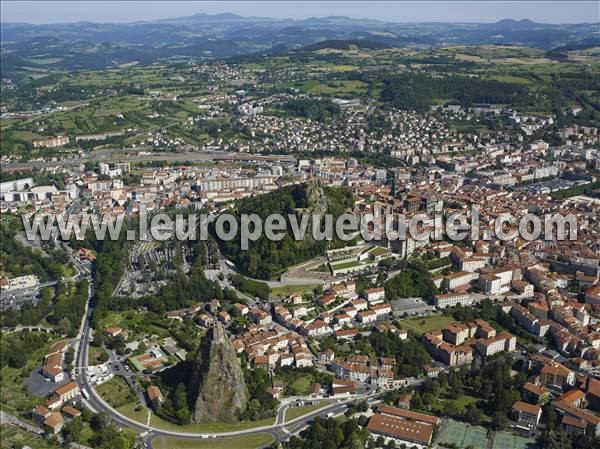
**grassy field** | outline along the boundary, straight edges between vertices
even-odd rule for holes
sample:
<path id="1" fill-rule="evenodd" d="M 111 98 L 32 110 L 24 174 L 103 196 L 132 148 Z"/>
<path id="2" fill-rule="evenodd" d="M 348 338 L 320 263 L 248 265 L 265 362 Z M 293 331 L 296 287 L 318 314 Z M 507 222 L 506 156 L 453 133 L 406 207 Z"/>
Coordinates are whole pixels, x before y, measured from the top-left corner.
<path id="1" fill-rule="evenodd" d="M 352 261 L 348 262 L 344 262 L 337 264 L 333 264 L 332 267 L 335 270 L 339 270 L 349 268 L 357 267 L 363 265 L 361 262 L 357 261 Z"/>
<path id="2" fill-rule="evenodd" d="M 163 429 L 183 432 L 198 433 L 205 432 L 216 433 L 223 432 L 246 429 L 274 424 L 276 418 L 267 418 L 255 421 L 245 421 L 237 423 L 216 423 L 194 424 L 189 424 L 181 426 L 165 420 L 156 415 L 150 411 L 150 425 Z M 142 406 L 139 410 L 140 404 L 136 399 L 118 407 L 117 410 L 124 415 L 146 425 L 148 416 L 148 410 Z"/>
<path id="3" fill-rule="evenodd" d="M 470 404 L 476 404 L 479 400 L 479 399 L 472 396 L 466 395 L 464 395 L 457 398 L 458 399 L 449 400 L 447 401 L 453 403 L 459 410 L 463 410 Z"/>
<path id="4" fill-rule="evenodd" d="M 106 315 L 101 321 L 100 326 L 103 329 L 109 327 L 121 327 L 130 328 L 134 326 L 144 322 L 144 314 L 133 310 L 125 312 L 111 312 Z"/>
<path id="5" fill-rule="evenodd" d="M 146 312 L 141 312 L 133 310 L 130 310 L 125 312 L 112 312 L 102 319 L 100 326 L 103 329 L 107 327 L 121 327 L 133 332 L 137 338 L 141 334 L 148 335 L 155 334 L 161 337 L 166 337 L 170 335 L 167 327 L 169 323 L 161 321 L 149 322 Z M 161 327 L 163 323 L 165 327 Z"/>
<path id="6" fill-rule="evenodd" d="M 486 133 L 491 131 L 487 126 L 475 122 L 454 120 L 454 121 L 449 122 L 449 128 L 454 131 L 458 132 L 475 133 Z"/>
<path id="7" fill-rule="evenodd" d="M 122 406 L 116 409 L 121 413 L 126 416 L 139 422 L 146 423 L 148 415 L 148 411 L 145 407 L 141 405 L 139 401 L 137 401 Z"/>
<path id="8" fill-rule="evenodd" d="M 442 412 L 444 408 L 445 404 L 449 403 L 453 405 L 457 410 L 464 413 L 468 405 L 473 404 L 477 405 L 481 400 L 473 396 L 467 395 L 463 395 L 455 399 L 449 398 L 446 393 L 441 393 L 437 399 L 435 403 L 431 405 L 431 411 L 435 414 L 443 413 Z M 490 418 L 485 415 L 484 414 L 484 420 Z"/>
<path id="9" fill-rule="evenodd" d="M 102 354 L 106 354 L 106 351 L 102 348 L 100 347 L 90 346 L 89 351 L 89 357 L 88 364 L 91 365 L 96 365 L 100 363 L 99 358 L 100 358 Z"/>
<path id="10" fill-rule="evenodd" d="M 256 449 L 264 446 L 272 442 L 272 438 L 269 434 L 261 433 L 262 434 L 251 435 L 234 438 L 222 439 L 190 440 L 190 439 L 166 437 L 162 436 L 152 440 L 152 447 L 155 449 Z"/>
<path id="11" fill-rule="evenodd" d="M 113 407 L 118 408 L 136 401 L 136 398 L 125 380 L 121 377 L 118 376 L 96 387 L 96 391 Z"/>
<path id="12" fill-rule="evenodd" d="M 187 432 L 213 432 L 215 433 L 246 429 L 275 424 L 275 418 L 267 418 L 255 421 L 244 421 L 236 423 L 217 423 L 189 424 L 180 426 L 162 419 L 154 414 L 151 415 L 150 425 L 167 430 L 173 430 Z"/>
<path id="13" fill-rule="evenodd" d="M 42 137 L 40 134 L 34 132 L 28 131 L 22 131 L 16 130 L 12 132 L 15 139 L 29 141 L 33 141 L 34 139 L 38 139 Z"/>
<path id="14" fill-rule="evenodd" d="M 272 287 L 269 297 L 272 298 L 281 297 L 285 297 L 289 296 L 293 294 L 301 294 L 308 293 L 321 285 L 319 284 L 309 284 L 305 285 L 289 285 L 278 287 Z"/>
<path id="15" fill-rule="evenodd" d="M 291 369 L 287 367 L 283 367 L 276 370 L 275 374 L 276 378 L 282 380 L 285 386 L 284 392 L 285 396 L 306 395 L 310 394 L 310 388 L 315 383 L 328 383 L 328 380 L 324 380 L 324 378 L 329 378 L 329 375 L 325 375 L 317 371 L 313 368 L 303 368 Z"/>
<path id="16" fill-rule="evenodd" d="M 297 377 L 291 385 L 291 388 L 295 391 L 296 395 L 306 395 L 310 393 L 310 390 L 312 378 L 310 375 L 302 375 Z"/>
<path id="17" fill-rule="evenodd" d="M 438 330 L 443 328 L 449 324 L 457 321 L 452 317 L 441 315 L 437 316 L 434 316 L 418 318 L 414 318 L 400 321 L 401 323 L 409 329 L 419 334 L 422 334 L 429 331 L 434 330 Z"/>
<path id="18" fill-rule="evenodd" d="M 318 404 L 302 406 L 298 407 L 288 408 L 285 413 L 285 420 L 286 422 L 307 414 L 330 405 L 330 403 L 322 402 Z"/>

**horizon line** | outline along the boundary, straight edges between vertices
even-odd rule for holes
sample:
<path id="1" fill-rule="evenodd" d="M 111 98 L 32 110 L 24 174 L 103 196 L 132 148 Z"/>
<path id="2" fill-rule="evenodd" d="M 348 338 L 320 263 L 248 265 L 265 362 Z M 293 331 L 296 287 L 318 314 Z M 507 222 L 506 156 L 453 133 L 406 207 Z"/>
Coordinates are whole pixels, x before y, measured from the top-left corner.
<path id="1" fill-rule="evenodd" d="M 0 20 L 0 24 L 15 25 L 43 26 L 50 25 L 65 25 L 89 23 L 99 25 L 127 25 L 144 24 L 184 19 L 199 16 L 214 17 L 227 15 L 245 19 L 260 19 L 273 22 L 289 21 L 298 22 L 304 22 L 312 20 L 338 18 L 358 21 L 362 20 L 372 22 L 377 22 L 383 25 L 424 24 L 495 24 L 506 21 L 511 21 L 516 23 L 527 22 L 539 25 L 552 25 L 556 26 L 565 25 L 587 25 L 600 24 L 600 20 L 596 21 L 582 22 L 538 22 L 529 18 L 517 19 L 506 17 L 493 21 L 456 21 L 450 20 L 446 21 L 434 20 L 406 21 L 401 22 L 391 21 L 386 21 L 378 19 L 365 17 L 356 17 L 340 15 L 313 16 L 306 18 L 276 17 L 256 16 L 246 16 L 228 11 L 220 13 L 196 13 L 185 16 L 168 17 L 146 20 L 134 20 L 121 22 L 115 21 L 94 21 L 90 20 L 46 22 L 8 21 Z"/>

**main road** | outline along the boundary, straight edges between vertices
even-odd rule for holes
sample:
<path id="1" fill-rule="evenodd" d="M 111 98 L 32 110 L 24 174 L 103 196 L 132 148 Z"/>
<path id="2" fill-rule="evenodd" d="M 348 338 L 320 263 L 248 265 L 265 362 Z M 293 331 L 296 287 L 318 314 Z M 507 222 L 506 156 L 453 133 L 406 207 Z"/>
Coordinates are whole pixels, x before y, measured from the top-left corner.
<path id="1" fill-rule="evenodd" d="M 67 159 L 52 161 L 43 161 L 3 164 L 3 170 L 10 171 L 30 170 L 34 168 L 48 168 L 74 166 L 91 162 L 119 162 L 124 163 L 129 162 L 134 163 L 156 161 L 181 162 L 223 161 L 234 162 L 250 162 L 255 161 L 286 162 L 291 163 L 297 161 L 293 155 L 267 155 L 218 151 L 204 152 L 189 151 L 185 152 L 141 152 L 137 150 L 123 148 L 91 151 L 88 155 Z"/>

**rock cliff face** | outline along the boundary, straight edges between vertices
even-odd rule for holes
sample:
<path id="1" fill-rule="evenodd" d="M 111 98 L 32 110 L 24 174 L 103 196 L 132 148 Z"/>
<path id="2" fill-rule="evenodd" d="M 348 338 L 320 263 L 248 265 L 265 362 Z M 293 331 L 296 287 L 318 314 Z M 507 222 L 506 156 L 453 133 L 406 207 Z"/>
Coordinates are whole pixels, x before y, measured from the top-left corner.
<path id="1" fill-rule="evenodd" d="M 247 392 L 243 374 L 236 352 L 221 326 L 217 325 L 212 331 L 212 338 L 201 347 L 195 362 L 189 390 L 195 393 L 195 399 L 193 413 L 193 421 L 197 423 L 218 422 L 234 422 L 238 420 L 237 415 L 238 411 L 244 411 L 247 404 Z"/>
<path id="2" fill-rule="evenodd" d="M 309 209 L 311 213 L 320 214 L 325 214 L 327 210 L 328 205 L 328 201 L 322 186 L 320 180 L 316 179 L 310 179 L 306 185 L 306 196 Z"/>

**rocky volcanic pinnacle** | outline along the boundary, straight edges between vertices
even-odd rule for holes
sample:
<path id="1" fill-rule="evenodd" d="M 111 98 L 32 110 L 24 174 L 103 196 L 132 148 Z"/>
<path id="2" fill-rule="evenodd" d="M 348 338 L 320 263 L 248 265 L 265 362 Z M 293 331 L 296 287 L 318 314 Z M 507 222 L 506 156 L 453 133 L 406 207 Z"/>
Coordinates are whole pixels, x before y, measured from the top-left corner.
<path id="1" fill-rule="evenodd" d="M 238 420 L 238 413 L 245 410 L 247 403 L 247 392 L 243 373 L 236 352 L 221 326 L 217 325 L 213 329 L 211 341 L 202 345 L 195 362 L 190 387 L 196 396 L 193 412 L 193 421 L 197 423 L 218 422 L 234 422 Z"/>

